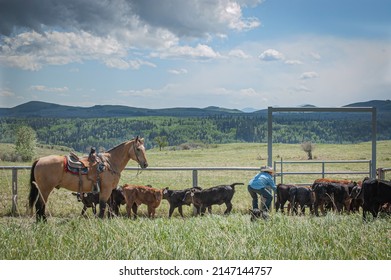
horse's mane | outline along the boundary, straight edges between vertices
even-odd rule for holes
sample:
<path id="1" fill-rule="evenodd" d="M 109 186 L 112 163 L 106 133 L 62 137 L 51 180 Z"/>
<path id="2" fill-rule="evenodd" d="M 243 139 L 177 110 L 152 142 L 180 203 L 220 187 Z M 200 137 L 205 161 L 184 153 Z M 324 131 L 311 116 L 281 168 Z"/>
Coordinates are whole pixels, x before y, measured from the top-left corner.
<path id="1" fill-rule="evenodd" d="M 113 147 L 106 151 L 104 152 L 109 152 L 119 147 L 120 146 L 121 146 L 126 143 L 132 141 L 133 141 L 137 138 L 133 138 L 133 139 L 126 141 L 123 142 Z"/>

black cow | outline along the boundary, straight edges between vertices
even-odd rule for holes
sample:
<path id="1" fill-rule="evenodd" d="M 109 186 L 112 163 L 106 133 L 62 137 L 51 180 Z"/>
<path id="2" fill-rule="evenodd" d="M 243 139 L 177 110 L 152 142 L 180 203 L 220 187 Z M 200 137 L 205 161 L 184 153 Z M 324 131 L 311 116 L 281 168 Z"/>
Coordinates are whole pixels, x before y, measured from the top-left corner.
<path id="1" fill-rule="evenodd" d="M 305 214 L 305 206 L 309 207 L 311 213 L 313 213 L 313 205 L 315 200 L 315 196 L 310 186 L 294 186 L 289 189 L 289 199 L 292 209 L 292 214 L 298 214 L 298 206 L 300 206 L 301 212 L 300 214 Z"/>
<path id="2" fill-rule="evenodd" d="M 229 214 L 232 209 L 232 205 L 231 201 L 233 197 L 235 190 L 235 185 L 245 185 L 242 183 L 236 183 L 229 185 L 221 185 L 206 189 L 198 190 L 193 189 L 186 192 L 185 196 L 184 201 L 191 201 L 197 210 L 197 214 L 203 215 L 208 207 L 211 213 L 211 206 L 216 204 L 220 205 L 224 203 L 226 204 L 227 208 L 223 214 Z"/>
<path id="3" fill-rule="evenodd" d="M 289 192 L 290 188 L 295 187 L 294 185 L 282 184 L 278 184 L 277 187 L 276 193 L 276 197 L 275 208 L 277 213 L 279 208 L 283 214 L 284 212 L 284 206 L 287 201 L 289 201 Z M 290 202 L 288 205 L 288 213 L 289 213 L 291 205 L 290 206 Z"/>
<path id="4" fill-rule="evenodd" d="M 316 180 L 312 186 L 312 190 L 315 192 L 315 197 L 314 208 L 316 216 L 320 215 L 319 214 L 318 210 L 319 206 L 323 215 L 325 215 L 325 206 L 328 205 L 336 211 L 342 212 L 343 208 L 348 212 L 350 209 L 350 205 L 351 199 L 350 195 L 351 191 L 356 184 L 355 182 L 344 183 L 332 182 L 316 182 Z"/>
<path id="5" fill-rule="evenodd" d="M 327 214 L 326 213 L 325 208 L 326 205 L 332 205 L 333 209 L 335 206 L 333 196 L 334 196 L 333 192 L 333 188 L 331 184 L 331 183 L 324 182 L 320 182 L 320 183 L 315 182 L 312 186 L 312 189 L 315 195 L 314 207 L 314 211 L 316 216 L 319 216 L 319 206 L 323 215 Z"/>
<path id="6" fill-rule="evenodd" d="M 363 206 L 363 220 L 366 221 L 367 219 L 367 212 L 371 212 L 375 219 L 378 215 L 379 211 L 382 206 L 387 203 L 391 203 L 391 182 L 389 181 L 374 179 L 370 178 L 366 178 L 362 184 L 362 189 L 364 201 Z"/>
<path id="7" fill-rule="evenodd" d="M 184 198 L 187 191 L 188 191 L 194 188 L 188 188 L 183 190 L 171 190 L 167 187 L 163 189 L 163 199 L 166 199 L 169 203 L 170 207 L 169 212 L 169 217 L 171 217 L 175 208 L 178 208 L 179 214 L 180 212 L 181 217 L 183 217 L 182 206 L 185 205 L 191 205 L 191 201 L 190 199 L 186 201 Z M 201 190 L 203 188 L 197 187 L 193 187 L 197 190 Z"/>

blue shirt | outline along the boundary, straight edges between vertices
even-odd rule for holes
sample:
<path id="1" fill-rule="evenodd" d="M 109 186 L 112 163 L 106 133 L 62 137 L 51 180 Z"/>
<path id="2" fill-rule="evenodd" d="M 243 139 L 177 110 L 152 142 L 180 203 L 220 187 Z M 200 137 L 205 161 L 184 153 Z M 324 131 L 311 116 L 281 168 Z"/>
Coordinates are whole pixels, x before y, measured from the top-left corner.
<path id="1" fill-rule="evenodd" d="M 253 178 L 249 181 L 249 185 L 254 189 L 262 189 L 266 187 L 271 187 L 275 192 L 276 190 L 276 186 L 273 180 L 273 177 L 267 172 L 260 172 Z"/>

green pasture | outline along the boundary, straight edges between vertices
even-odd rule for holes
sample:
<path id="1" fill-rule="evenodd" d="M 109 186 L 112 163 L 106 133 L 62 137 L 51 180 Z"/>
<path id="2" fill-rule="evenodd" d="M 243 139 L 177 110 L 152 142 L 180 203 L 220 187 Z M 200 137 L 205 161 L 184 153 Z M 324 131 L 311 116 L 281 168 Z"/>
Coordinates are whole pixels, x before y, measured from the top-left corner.
<path id="1" fill-rule="evenodd" d="M 192 207 L 184 207 L 185 218 L 181 218 L 176 210 L 172 218 L 168 219 L 168 202 L 164 200 L 157 210 L 157 218 L 151 220 L 145 217 L 146 208 L 143 204 L 139 210 L 141 218 L 134 220 L 124 217 L 124 207 L 120 208 L 122 217 L 102 220 L 93 217 L 91 209 L 87 211 L 89 216 L 85 218 L 80 217 L 82 206 L 69 191 L 62 189 L 52 191 L 47 207 L 48 223 L 36 224 L 35 218 L 28 215 L 27 205 L 29 170 L 18 170 L 18 205 L 16 217 L 11 217 L 12 175 L 10 170 L 0 170 L 0 259 L 207 259 L 391 259 L 391 221 L 388 216 L 363 224 L 361 214 L 337 215 L 330 213 L 323 217 L 292 217 L 273 212 L 267 221 L 250 222 L 248 211 L 252 204 L 245 186 L 237 186 L 233 202 L 233 213 L 228 216 L 223 215 L 225 205 L 213 206 L 213 214 L 202 217 L 192 217 Z M 148 150 L 147 155 L 150 167 L 258 167 L 267 163 L 267 144 L 237 143 L 211 146 L 193 150 L 158 149 Z M 192 171 L 154 171 L 123 171 L 120 183 L 149 184 L 157 188 L 183 189 L 192 186 Z M 371 158 L 371 142 L 340 145 L 330 144 L 317 144 L 313 154 L 315 160 L 365 160 Z M 198 171 L 198 184 L 204 188 L 220 184 L 242 182 L 246 185 L 255 172 L 249 171 Z M 306 155 L 297 144 L 273 144 L 273 160 L 296 161 L 307 162 Z M 377 145 L 377 167 L 391 167 L 391 141 L 379 141 Z M 326 166 L 327 171 L 369 170 L 367 164 L 331 164 Z M 321 171 L 320 164 L 284 166 L 284 171 Z M 284 177 L 284 183 L 309 183 L 317 178 L 313 176 L 293 175 Z M 63 150 L 39 149 L 39 155 L 54 154 L 64 154 Z M 332 177 L 362 180 L 362 175 L 344 175 Z M 17 166 L 32 165 L 25 163 L 0 162 L 0 165 Z M 9 145 L 0 144 L 0 150 L 13 148 Z M 128 166 L 136 167 L 136 162 L 129 162 Z"/>

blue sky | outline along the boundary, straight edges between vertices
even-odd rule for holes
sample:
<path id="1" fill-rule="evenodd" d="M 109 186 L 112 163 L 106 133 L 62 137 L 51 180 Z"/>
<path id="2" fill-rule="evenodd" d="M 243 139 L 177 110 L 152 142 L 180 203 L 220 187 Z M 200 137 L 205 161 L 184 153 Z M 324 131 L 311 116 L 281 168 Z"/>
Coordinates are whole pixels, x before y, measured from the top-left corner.
<path id="1" fill-rule="evenodd" d="M 391 98 L 391 1 L 371 0 L 264 0 L 218 0 L 214 1 L 180 0 L 118 0 L 108 1 L 86 0 L 29 0 L 0 0 L 0 107 L 11 107 L 33 100 L 80 106 L 91 106 L 97 104 L 111 104 L 150 108 L 191 107 L 215 106 L 240 109 L 250 107 L 261 109 L 270 106 L 296 106 L 306 104 L 321 106 L 341 106 L 356 102 L 377 99 L 385 100 Z"/>

